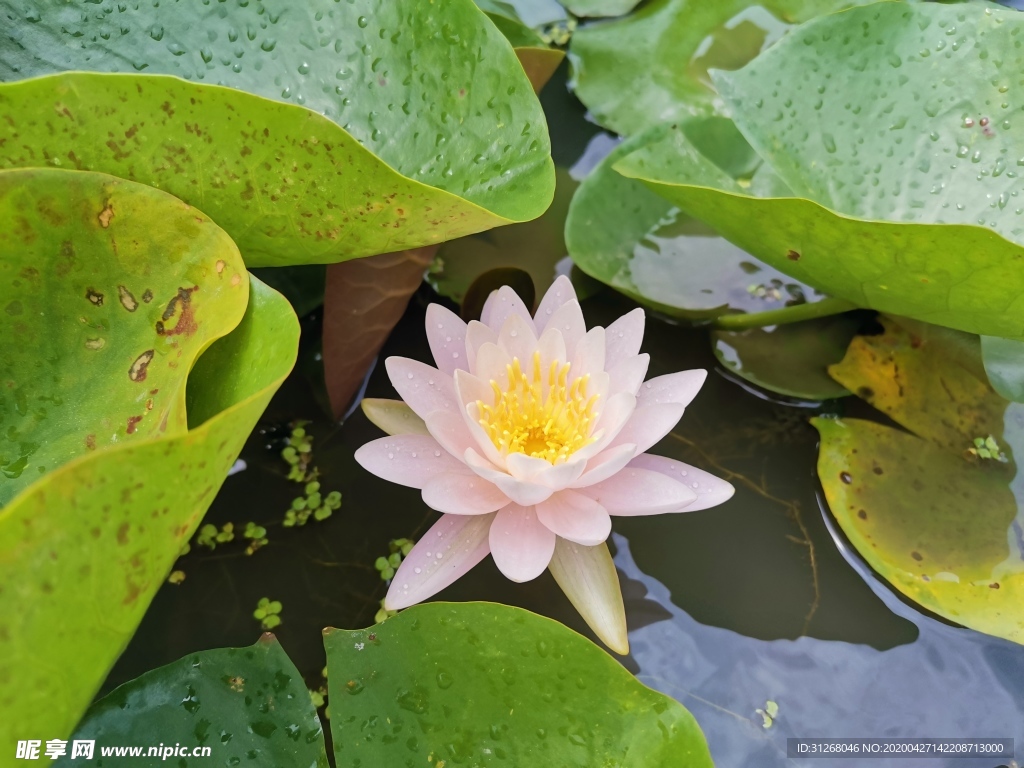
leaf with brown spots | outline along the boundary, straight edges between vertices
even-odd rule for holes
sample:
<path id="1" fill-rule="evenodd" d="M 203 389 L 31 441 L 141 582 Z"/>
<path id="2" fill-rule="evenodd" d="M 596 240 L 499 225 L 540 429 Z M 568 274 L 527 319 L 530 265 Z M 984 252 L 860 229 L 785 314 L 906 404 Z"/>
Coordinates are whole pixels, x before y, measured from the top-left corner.
<path id="1" fill-rule="evenodd" d="M 185 430 L 185 380 L 193 362 L 212 341 L 231 331 L 244 316 L 249 281 L 233 287 L 229 278 L 246 274 L 238 248 L 213 221 L 162 191 L 98 174 L 46 169 L 0 171 L 0 307 L 18 301 L 22 314 L 0 313 L 0 338 L 5 339 L 0 375 L 0 431 L 15 438 L 0 446 L 0 507 L 30 483 L 86 451 L 85 435 L 93 434 L 97 449 Z M 153 408 L 140 420 L 148 389 L 160 389 Z M 149 306 L 134 299 L 147 289 L 160 299 Z M 28 280 L 21 276 L 26 268 L 39 269 L 45 280 Z M 172 315 L 162 316 L 159 303 L 176 307 Z M 119 214 L 105 219 L 98 214 L 112 208 Z M 227 266 L 220 275 L 212 268 L 220 261 Z M 73 263 L 62 256 L 73 251 Z M 171 330 L 160 334 L 163 321 Z"/>
<path id="2" fill-rule="evenodd" d="M 917 322 L 882 316 L 883 334 L 854 337 L 842 361 L 829 367 L 829 373 L 837 381 L 911 431 L 957 453 L 962 452 L 974 437 L 992 435 L 1001 440 L 1003 432 L 1003 416 L 1008 403 L 990 387 L 982 368 L 978 337 L 958 331 Z"/>
<path id="3" fill-rule="evenodd" d="M 236 248 L 225 233 L 199 212 L 153 188 L 92 173 L 38 169 L 0 172 L 0 307 L 16 295 L 26 308 L 22 317 L 0 312 L 0 332 L 8 340 L 0 366 L 0 413 L 3 432 L 20 438 L 1 447 L 0 509 L 0 584 L 18 586 L 0 594 L 0 608 L 6 617 L 0 641 L 0 742 L 9 743 L 30 732 L 66 739 L 139 624 L 146 609 L 205 512 L 265 406 L 295 362 L 299 324 L 282 296 L 246 275 Z M 160 336 L 154 326 L 182 285 L 203 287 L 189 296 L 195 327 L 192 335 Z M 93 302 L 90 294 L 116 295 L 119 283 L 134 291 L 151 290 L 157 300 L 128 313 L 120 301 Z M 96 215 L 108 200 L 118 212 L 105 229 Z M 63 258 L 62 240 L 73 240 L 75 259 L 69 271 Z M 222 275 L 213 268 L 219 259 L 226 263 Z"/>
<path id="4" fill-rule="evenodd" d="M 974 629 L 1024 644 L 1024 581 L 1019 555 L 1009 549 L 1008 536 L 1017 514 L 1017 502 L 1009 485 L 1014 478 L 1014 466 L 991 461 L 966 461 L 963 456 L 914 435 L 864 420 L 816 418 L 812 421 L 822 437 L 817 469 L 830 509 L 853 546 L 871 567 L 903 594 L 934 613 Z M 989 587 L 994 582 L 1001 586 L 997 591 Z"/>
<path id="5" fill-rule="evenodd" d="M 1024 570 L 1019 549 L 1009 542 L 1019 541 L 1018 503 L 1013 484 L 1024 443 L 1024 406 L 1001 399 L 984 380 L 977 337 L 912 321 L 883 317 L 884 334 L 855 337 L 843 361 L 829 369 L 835 378 L 915 434 L 861 419 L 812 419 L 821 436 L 818 471 L 829 507 L 849 540 L 869 565 L 903 594 L 936 614 L 974 629 L 1024 644 Z M 981 457 L 974 447 L 974 438 L 993 436 L 1008 460 Z"/>
<path id="6" fill-rule="evenodd" d="M 444 0 L 443 11 L 421 0 L 277 3 L 233 3 L 223 16 L 200 4 L 145 4 L 108 17 L 87 0 L 68 0 L 29 24 L 3 0 L 0 17 L 19 19 L 0 28 L 0 167 L 28 167 L 44 163 L 105 172 L 166 190 L 207 213 L 237 241 L 249 267 L 328 263 L 429 245 L 540 215 L 551 200 L 554 182 L 547 123 L 532 84 L 511 45 L 471 0 Z M 538 81 L 562 58 L 561 51 L 522 48 Z M 113 223 L 124 214 L 115 203 Z"/>

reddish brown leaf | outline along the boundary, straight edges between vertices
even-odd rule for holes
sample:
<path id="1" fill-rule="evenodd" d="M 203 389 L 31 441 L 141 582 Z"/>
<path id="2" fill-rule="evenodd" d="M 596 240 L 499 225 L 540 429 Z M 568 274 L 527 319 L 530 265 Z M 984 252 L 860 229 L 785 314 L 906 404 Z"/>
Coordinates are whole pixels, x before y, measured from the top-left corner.
<path id="1" fill-rule="evenodd" d="M 323 332 L 323 357 L 326 385 L 335 417 L 340 418 L 352 402 L 371 364 L 408 305 L 438 247 L 427 246 L 419 248 L 352 260 L 328 266 L 325 292 Z"/>

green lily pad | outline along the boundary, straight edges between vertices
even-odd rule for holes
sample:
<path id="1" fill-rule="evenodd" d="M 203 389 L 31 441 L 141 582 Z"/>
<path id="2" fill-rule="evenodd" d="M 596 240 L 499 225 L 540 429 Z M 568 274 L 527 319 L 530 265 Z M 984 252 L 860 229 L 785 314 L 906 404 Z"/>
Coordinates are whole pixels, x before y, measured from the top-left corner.
<path id="1" fill-rule="evenodd" d="M 364 631 L 325 630 L 332 732 L 337 765 L 482 765 L 498 759 L 512 765 L 592 766 L 709 768 L 712 763 L 702 732 L 690 713 L 676 702 L 645 687 L 601 649 L 560 624 L 520 609 L 487 603 L 448 604 L 434 603 L 417 606 Z"/>
<path id="2" fill-rule="evenodd" d="M 614 169 L 629 178 L 640 180 L 682 210 L 705 223 L 733 243 L 799 282 L 860 307 L 867 307 L 976 333 L 1024 339 L 1024 304 L 1016 301 L 1024 286 L 1018 263 L 1020 248 L 987 228 L 966 225 L 868 220 L 838 213 L 813 200 L 778 195 L 780 180 L 768 166 L 761 166 L 747 184 L 741 185 L 700 152 L 681 131 L 672 131 L 663 139 L 643 147 L 615 163 Z"/>
<path id="3" fill-rule="evenodd" d="M 977 339 L 952 331 L 883 318 L 885 331 L 882 335 L 856 338 L 843 362 L 829 369 L 839 381 L 916 434 L 859 419 L 813 419 L 822 437 L 817 470 L 830 508 L 849 540 L 869 565 L 906 596 L 939 615 L 983 632 L 1024 643 L 1024 572 L 1019 551 L 1010 545 L 1019 508 L 1012 484 L 1016 473 L 1012 448 L 1019 447 L 1024 414 L 990 390 L 979 365 Z"/>
<path id="4" fill-rule="evenodd" d="M 26 19 L 19 4 L 3 0 L 0 15 L 9 21 L 0 34 L 0 80 L 19 80 L 0 85 L 0 110 L 9 118 L 0 129 L 0 167 L 54 166 L 103 171 L 165 189 L 207 212 L 236 240 L 250 266 L 332 262 L 423 245 L 538 216 L 547 206 L 554 188 L 549 140 L 541 108 L 510 44 L 470 0 L 450 0 L 440 14 L 429 4 L 408 0 L 384 4 L 323 0 L 294 4 L 281 0 L 242 6 L 213 5 L 120 7 L 112 1 L 47 2 L 37 19 Z M 113 77 L 65 70 L 124 73 Z"/>
<path id="5" fill-rule="evenodd" d="M 716 356 L 726 369 L 762 388 L 793 398 L 817 401 L 846 396 L 851 392 L 828 375 L 828 366 L 843 359 L 847 348 L 862 323 L 859 317 L 847 315 L 829 317 L 768 328 L 758 328 L 739 331 L 714 330 L 711 334 L 711 343 Z"/>
<path id="6" fill-rule="evenodd" d="M 798 28 L 740 72 L 718 74 L 715 80 L 742 133 L 792 193 L 763 195 L 734 184 L 676 135 L 619 162 L 620 172 L 648 180 L 672 201 L 767 262 L 829 294 L 869 307 L 985 335 L 1024 338 L 1024 305 L 1018 300 L 1024 281 L 1018 265 L 1024 207 L 1017 200 L 1017 161 L 1024 156 L 1024 131 L 1010 117 L 1018 96 L 1008 90 L 1010 75 L 1024 65 L 1024 52 L 1015 45 L 1024 21 L 1019 13 L 980 5 L 883 3 L 821 18 Z"/>
<path id="7" fill-rule="evenodd" d="M 655 0 L 623 19 L 584 27 L 574 34 L 569 54 L 574 67 L 573 89 L 599 124 L 620 134 L 631 135 L 653 125 L 697 115 L 710 115 L 717 111 L 715 90 L 708 69 L 734 70 L 741 67 L 782 36 L 791 25 L 857 4 L 855 0 Z M 575 0 L 580 9 L 597 7 L 620 8 L 637 4 L 628 0 Z"/>
<path id="8" fill-rule="evenodd" d="M 27 352 L 10 350 L 3 380 L 25 390 L 27 400 L 4 396 L 4 433 L 46 434 L 19 477 L 2 480 L 6 504 L 0 512 L 0 606 L 6 619 L 0 632 L 0 737 L 7 744 L 34 732 L 61 739 L 71 731 L 132 634 L 179 553 L 199 523 L 258 418 L 294 363 L 298 340 L 298 322 L 284 298 L 239 270 L 240 259 L 225 235 L 200 212 L 155 189 L 98 174 L 40 169 L 0 172 L 0 261 L 8 277 L 0 282 L 2 316 L 25 341 Z M 133 313 L 118 286 L 123 284 L 139 303 Z M 143 415 L 133 432 L 127 428 L 133 415 Z M 105 338 L 104 346 L 86 347 L 91 338 Z M 174 290 L 195 288 L 188 301 Z M 14 301 L 21 301 L 22 314 L 9 312 Z M 153 289 L 152 302 L 145 302 L 146 287 Z"/>
<path id="9" fill-rule="evenodd" d="M 641 147 L 664 140 L 666 136 L 687 131 L 732 172 L 749 179 L 757 167 L 756 157 L 728 119 L 713 118 L 671 126 L 657 126 L 620 144 L 586 177 L 572 201 L 565 225 L 565 241 L 575 264 L 586 274 L 663 313 L 688 320 L 710 319 L 728 312 L 759 312 L 779 309 L 791 303 L 816 297 L 811 289 L 763 263 L 721 237 L 703 223 L 682 213 L 676 206 L 640 182 L 620 175 L 612 167 Z M 727 173 L 715 164 L 717 173 Z"/>
<path id="10" fill-rule="evenodd" d="M 170 752 L 167 765 L 201 764 L 205 759 L 220 766 L 250 763 L 287 768 L 328 768 L 328 762 L 321 724 L 301 675 L 273 635 L 266 634 L 252 647 L 203 651 L 147 673 L 120 686 L 90 707 L 71 739 L 96 741 L 93 759 L 67 760 L 68 765 L 101 767 L 121 764 L 101 755 L 100 747 L 143 745 L 144 757 L 149 746 L 164 745 L 172 750 L 179 745 L 188 749 L 189 758 L 195 748 L 209 748 L 209 756 L 188 760 Z M 124 759 L 124 764 L 143 764 L 138 757 Z M 168 757 L 158 753 L 155 757 L 164 762 Z M 154 757 L 149 764 L 159 764 Z"/>
<path id="11" fill-rule="evenodd" d="M 565 169 L 556 168 L 557 187 L 553 203 L 543 215 L 533 221 L 509 226 L 445 243 L 439 251 L 431 268 L 427 274 L 427 280 L 438 293 L 462 304 L 467 291 L 477 278 L 492 270 L 505 267 L 513 267 L 526 271 L 533 280 L 536 291 L 541 295 L 556 277 L 556 264 L 567 255 L 564 232 L 567 212 L 578 184 Z"/>
<path id="12" fill-rule="evenodd" d="M 1004 398 L 1017 402 L 1024 402 L 1024 342 L 994 337 L 982 337 L 981 344 L 985 369 L 990 385 Z"/>

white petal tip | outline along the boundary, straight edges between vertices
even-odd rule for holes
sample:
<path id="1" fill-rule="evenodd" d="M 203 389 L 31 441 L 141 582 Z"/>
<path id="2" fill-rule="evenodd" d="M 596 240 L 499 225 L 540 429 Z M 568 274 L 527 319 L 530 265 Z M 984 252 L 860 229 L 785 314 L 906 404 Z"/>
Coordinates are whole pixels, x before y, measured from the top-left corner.
<path id="1" fill-rule="evenodd" d="M 368 467 L 366 461 L 370 452 L 368 448 L 369 444 L 367 443 L 357 449 L 354 453 L 353 457 L 358 464 L 364 469 L 368 471 L 372 471 Z"/>
<path id="2" fill-rule="evenodd" d="M 411 601 L 398 597 L 397 595 L 393 596 L 392 593 L 395 589 L 394 582 L 385 599 L 383 607 L 389 611 L 399 611 L 409 607 L 417 601 Z"/>
<path id="3" fill-rule="evenodd" d="M 614 653 L 621 656 L 625 656 L 629 654 L 629 647 L 628 638 L 624 635 L 620 637 L 614 637 L 600 638 L 607 646 Z"/>

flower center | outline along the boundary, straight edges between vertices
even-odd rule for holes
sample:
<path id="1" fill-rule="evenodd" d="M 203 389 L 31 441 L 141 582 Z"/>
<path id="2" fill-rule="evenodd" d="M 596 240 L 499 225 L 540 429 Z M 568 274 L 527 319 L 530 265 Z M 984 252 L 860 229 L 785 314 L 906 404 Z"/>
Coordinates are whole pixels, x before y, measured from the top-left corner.
<path id="1" fill-rule="evenodd" d="M 569 455 L 594 441 L 590 434 L 596 416 L 593 410 L 599 395 L 587 396 L 589 373 L 567 384 L 571 365 L 553 360 L 545 377 L 542 372 L 539 352 L 534 352 L 532 381 L 523 371 L 517 357 L 507 368 L 509 385 L 503 392 L 496 380 L 490 382 L 496 396 L 493 407 L 477 400 L 480 423 L 493 443 L 503 454 L 520 453 L 546 460 L 553 464 L 564 461 Z"/>

